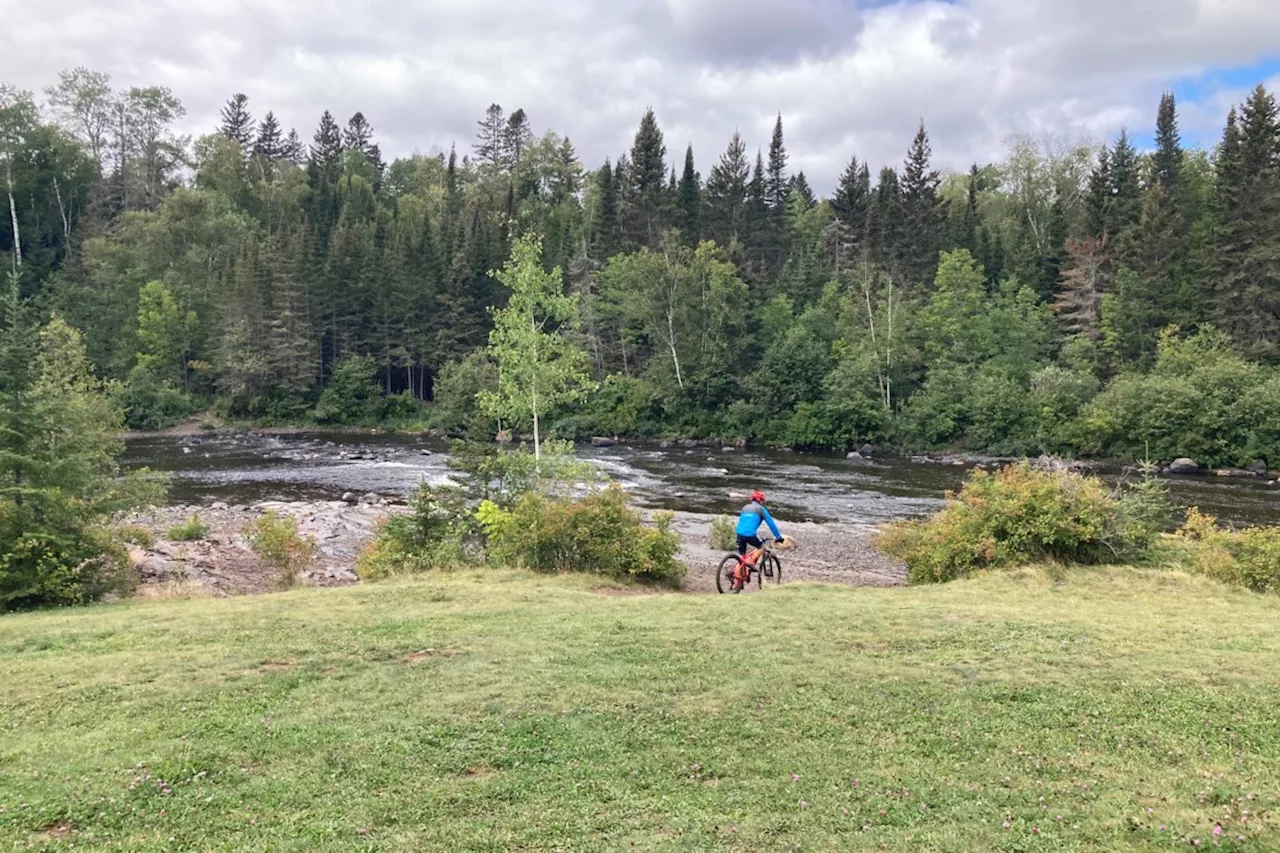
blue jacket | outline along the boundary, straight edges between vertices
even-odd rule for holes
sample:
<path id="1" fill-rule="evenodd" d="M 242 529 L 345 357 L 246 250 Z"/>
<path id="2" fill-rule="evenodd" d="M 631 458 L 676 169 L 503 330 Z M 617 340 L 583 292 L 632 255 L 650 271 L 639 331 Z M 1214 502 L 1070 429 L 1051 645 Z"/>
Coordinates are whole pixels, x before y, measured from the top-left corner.
<path id="1" fill-rule="evenodd" d="M 762 522 L 766 524 L 776 540 L 782 537 L 773 518 L 767 509 L 761 504 L 753 502 L 743 507 L 737 525 L 736 534 L 740 536 L 755 536 Z"/>

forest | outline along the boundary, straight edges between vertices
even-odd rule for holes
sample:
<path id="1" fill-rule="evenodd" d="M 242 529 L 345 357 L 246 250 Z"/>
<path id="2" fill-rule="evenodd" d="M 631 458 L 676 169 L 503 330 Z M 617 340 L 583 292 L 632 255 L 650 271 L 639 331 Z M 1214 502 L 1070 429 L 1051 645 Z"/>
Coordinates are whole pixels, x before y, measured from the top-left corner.
<path id="1" fill-rule="evenodd" d="M 543 436 L 722 437 L 801 449 L 843 449 L 868 441 L 918 449 L 1133 459 L 1189 456 L 1208 466 L 1280 461 L 1280 124 L 1275 96 L 1260 85 L 1232 110 L 1212 151 L 1183 146 L 1173 94 L 1154 105 L 1155 146 L 1140 152 L 1125 131 L 1113 140 L 1014 137 L 1001 160 L 951 174 L 934 168 L 926 125 L 904 142 L 902 163 L 870 164 L 853 152 L 830 198 L 818 198 L 803 172 L 790 169 L 783 117 L 758 149 L 734 131 L 714 154 L 669 146 L 653 110 L 641 116 L 631 148 L 600 164 L 582 164 L 568 135 L 536 128 L 535 117 L 493 104 L 480 119 L 472 148 L 385 160 L 370 119 L 358 112 L 344 122 L 326 111 L 307 138 L 240 93 L 227 100 L 219 125 L 196 139 L 180 134 L 183 102 L 166 87 L 116 89 L 106 74 L 77 67 L 36 93 L 0 86 L 0 161 L 6 194 L 0 254 L 14 301 L 80 335 L 90 368 L 134 428 L 163 427 L 208 409 L 221 417 L 279 423 L 428 424 L 448 432 L 490 436 L 501 427 L 478 402 L 501 381 L 486 344 L 509 293 L 497 273 L 524 235 L 537 236 L 542 264 L 573 300 L 564 334 L 590 371 L 590 393 L 543 416 Z"/>

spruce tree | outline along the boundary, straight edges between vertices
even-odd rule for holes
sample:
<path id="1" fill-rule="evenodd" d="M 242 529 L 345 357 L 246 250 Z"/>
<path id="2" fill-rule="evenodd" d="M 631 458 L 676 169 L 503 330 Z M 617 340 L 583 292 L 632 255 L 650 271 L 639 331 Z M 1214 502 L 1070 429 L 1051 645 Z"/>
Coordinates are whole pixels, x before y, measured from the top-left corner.
<path id="1" fill-rule="evenodd" d="M 899 252 L 904 271 L 912 285 L 923 285 L 933 280 L 942 240 L 942 219 L 938 191 L 940 184 L 940 173 L 931 167 L 931 148 L 925 127 L 922 121 L 907 156 L 901 182 L 904 234 L 905 242 Z"/>
<path id="2" fill-rule="evenodd" d="M 902 275 L 901 252 L 904 240 L 904 216 L 902 192 L 897 172 L 891 167 L 885 166 L 880 173 L 869 215 L 868 236 L 869 249 L 873 260 L 894 275 Z"/>
<path id="3" fill-rule="evenodd" d="M 625 219 L 625 235 L 628 245 L 635 247 L 657 247 L 666 224 L 666 147 L 653 110 L 649 108 L 643 116 L 634 140 L 630 157 L 630 171 L 627 189 L 627 215 Z"/>
<path id="4" fill-rule="evenodd" d="M 761 262 L 765 260 L 769 245 L 768 235 L 771 219 L 771 215 L 768 203 L 768 187 L 762 154 L 758 149 L 757 158 L 747 190 L 747 202 L 745 220 L 745 242 L 753 261 Z"/>
<path id="5" fill-rule="evenodd" d="M 283 144 L 283 157 L 287 160 L 295 165 L 300 166 L 306 162 L 307 153 L 296 129 L 291 129 Z"/>
<path id="6" fill-rule="evenodd" d="M 1141 216 L 1142 198 L 1140 166 L 1138 155 L 1130 141 L 1126 130 L 1122 129 L 1113 149 L 1110 162 L 1111 194 L 1110 214 L 1108 218 L 1111 233 L 1118 235 L 1137 223 Z"/>
<path id="7" fill-rule="evenodd" d="M 741 241 L 747 218 L 748 186 L 750 178 L 750 165 L 747 159 L 745 146 L 739 133 L 735 132 L 727 148 L 710 171 L 705 188 L 706 215 L 705 230 L 707 236 L 721 246 L 728 246 L 735 241 Z"/>
<path id="8" fill-rule="evenodd" d="M 778 273 L 788 253 L 788 230 L 786 224 L 786 207 L 790 183 L 786 170 L 788 156 L 784 143 L 782 117 L 778 114 L 769 149 L 765 187 L 765 201 L 768 212 L 767 224 L 763 235 L 766 251 L 766 259 L 772 273 Z"/>
<path id="9" fill-rule="evenodd" d="M 866 162 L 860 163 L 855 154 L 841 176 L 831 204 L 836 217 L 848 231 L 850 238 L 855 242 L 861 241 L 864 237 L 871 193 L 869 168 Z"/>
<path id="10" fill-rule="evenodd" d="M 501 166 L 505 155 L 507 136 L 507 124 L 502 106 L 495 103 L 489 106 L 484 117 L 478 124 L 477 140 L 474 147 L 476 158 L 480 163 L 495 166 Z"/>
<path id="11" fill-rule="evenodd" d="M 597 184 L 600 196 L 600 207 L 596 221 L 594 253 L 597 258 L 604 259 L 610 258 L 619 251 L 620 234 L 618 194 L 613 168 L 607 159 L 597 174 Z"/>
<path id="12" fill-rule="evenodd" d="M 982 258 L 978 248 L 979 208 L 979 199 L 981 180 L 979 168 L 976 163 L 971 166 L 966 185 L 966 200 L 961 222 L 957 241 L 960 246 L 969 250 L 971 254 L 981 262 Z"/>
<path id="13" fill-rule="evenodd" d="M 1113 233 L 1111 218 L 1113 203 L 1112 190 L 1111 157 L 1107 146 L 1103 145 L 1098 155 L 1098 160 L 1091 172 L 1088 181 L 1086 201 L 1086 216 L 1088 231 L 1091 237 L 1101 240 L 1107 235 Z"/>
<path id="14" fill-rule="evenodd" d="M 366 154 L 372 143 L 373 129 L 362 113 L 358 111 L 349 120 L 347 127 L 343 133 L 343 147 L 347 150 L 357 151 Z"/>
<path id="15" fill-rule="evenodd" d="M 1156 150 L 1152 157 L 1152 175 L 1154 183 L 1161 185 L 1172 196 L 1176 196 L 1179 191 L 1180 178 L 1184 156 L 1177 122 L 1176 103 L 1174 93 L 1166 92 L 1162 97 L 1159 105 L 1155 135 Z"/>
<path id="16" fill-rule="evenodd" d="M 269 111 L 258 125 L 256 137 L 253 148 L 253 155 L 268 160 L 274 160 L 282 158 L 285 152 L 284 142 L 280 125 L 273 112 Z"/>
<path id="17" fill-rule="evenodd" d="M 677 191 L 680 214 L 680 226 L 686 242 L 695 247 L 701 238 L 702 193 L 700 176 L 696 170 L 692 146 L 688 145 L 686 152 L 683 174 Z"/>
<path id="18" fill-rule="evenodd" d="M 502 134 L 502 141 L 500 159 L 501 165 L 508 170 L 514 169 L 526 149 L 533 140 L 533 133 L 527 116 L 524 110 L 518 108 L 509 117 Z"/>
<path id="19" fill-rule="evenodd" d="M 341 130 L 330 112 L 326 109 L 322 116 L 311 147 L 312 185 L 316 189 L 318 182 L 336 184 L 341 175 L 343 142 Z"/>
<path id="20" fill-rule="evenodd" d="M 791 179 L 789 191 L 789 204 L 791 198 L 790 193 L 796 193 L 803 205 L 803 209 L 807 211 L 813 209 L 817 204 L 817 199 L 809 184 L 803 170 Z"/>
<path id="21" fill-rule="evenodd" d="M 225 137 L 239 143 L 247 156 L 254 139 L 254 126 L 253 119 L 248 110 L 248 97 L 241 93 L 237 93 L 229 99 L 221 111 L 221 120 L 220 131 Z"/>

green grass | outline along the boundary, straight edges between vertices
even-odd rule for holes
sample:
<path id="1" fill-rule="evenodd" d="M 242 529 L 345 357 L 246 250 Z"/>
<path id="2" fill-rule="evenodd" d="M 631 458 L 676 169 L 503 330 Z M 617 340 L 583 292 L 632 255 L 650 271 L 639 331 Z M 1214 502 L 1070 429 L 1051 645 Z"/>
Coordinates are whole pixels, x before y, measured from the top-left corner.
<path id="1" fill-rule="evenodd" d="M 74 844 L 76 849 L 171 850 L 638 850 L 823 851 L 846 850 L 1173 850 L 1224 827 L 1220 849 L 1278 849 L 1280 774 L 1280 628 L 1276 601 L 1183 575 L 1125 570 L 1071 572 L 1064 582 L 1031 570 L 937 587 L 887 590 L 791 585 L 753 596 L 609 595 L 591 578 L 468 573 L 336 590 L 304 590 L 253 598 L 138 602 L 0 619 L 0 850 Z"/>

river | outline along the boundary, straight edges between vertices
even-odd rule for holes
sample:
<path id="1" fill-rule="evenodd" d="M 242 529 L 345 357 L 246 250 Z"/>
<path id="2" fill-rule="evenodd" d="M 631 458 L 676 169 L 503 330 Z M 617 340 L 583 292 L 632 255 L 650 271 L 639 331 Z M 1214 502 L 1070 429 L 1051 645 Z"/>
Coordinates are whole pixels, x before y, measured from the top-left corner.
<path id="1" fill-rule="evenodd" d="M 960 487 L 968 468 L 881 455 L 868 462 L 852 462 L 838 456 L 755 449 L 734 452 L 722 449 L 617 445 L 609 448 L 581 447 L 579 453 L 629 490 L 636 502 L 648 507 L 705 513 L 735 512 L 742 501 L 729 495 L 759 488 L 766 492 L 775 515 L 792 520 L 877 523 L 927 514 L 942 506 L 944 491 Z M 143 437 L 129 440 L 123 462 L 128 467 L 145 466 L 172 474 L 170 497 L 172 503 L 206 504 L 217 501 L 239 504 L 265 500 L 335 500 L 346 491 L 390 495 L 411 493 L 422 481 L 438 485 L 448 481 L 444 444 L 412 436 L 346 432 L 279 436 L 215 434 L 183 437 Z M 1269 486 L 1265 480 L 1175 476 L 1169 480 L 1173 497 L 1180 505 L 1195 505 L 1227 522 L 1239 524 L 1280 524 L 1280 487 Z M 1119 472 L 1102 473 L 1114 482 Z"/>

